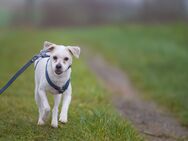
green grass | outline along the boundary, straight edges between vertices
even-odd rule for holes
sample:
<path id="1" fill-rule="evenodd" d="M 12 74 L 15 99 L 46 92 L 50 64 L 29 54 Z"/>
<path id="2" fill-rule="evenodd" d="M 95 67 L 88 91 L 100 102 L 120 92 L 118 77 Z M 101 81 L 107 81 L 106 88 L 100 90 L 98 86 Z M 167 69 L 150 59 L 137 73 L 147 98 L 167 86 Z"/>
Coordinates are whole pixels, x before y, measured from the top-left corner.
<path id="1" fill-rule="evenodd" d="M 117 65 L 127 72 L 131 79 L 133 83 L 143 96 L 148 99 L 153 99 L 160 105 L 168 109 L 180 120 L 183 125 L 188 125 L 188 57 L 188 26 L 185 24 L 176 24 L 172 25 L 131 25 L 102 27 L 82 30 L 84 29 L 74 31 L 73 29 L 71 35 L 74 34 L 77 41 L 95 49 L 98 53 L 104 54 L 109 61 Z"/>
<path id="2" fill-rule="evenodd" d="M 140 136 L 130 124 L 119 116 L 109 102 L 109 95 L 96 81 L 94 76 L 89 72 L 82 59 L 74 61 L 72 78 L 73 90 L 73 97 L 69 112 L 69 122 L 65 125 L 60 124 L 58 129 L 54 129 L 50 127 L 50 118 L 46 125 L 41 127 L 37 126 L 38 110 L 34 100 L 34 72 L 33 67 L 31 67 L 19 77 L 16 81 L 4 94 L 0 96 L 0 140 L 12 140 L 10 141 L 19 140 L 32 140 L 36 141 L 47 140 L 53 141 L 57 140 L 70 141 L 78 140 L 83 141 L 83 140 L 90 141 L 109 141 L 113 140 L 116 141 L 120 140 L 133 141 L 139 141 L 143 140 Z M 44 40 L 47 40 L 59 43 L 74 44 L 72 41 L 75 37 L 71 34 L 67 35 L 67 30 L 45 30 L 41 31 L 35 30 L 19 30 L 2 30 L 0 34 L 0 86 L 2 87 L 9 78 L 29 59 L 42 48 L 42 44 Z M 50 102 L 52 108 L 52 96 L 49 95 Z M 73 31 L 69 32 L 73 33 Z"/>

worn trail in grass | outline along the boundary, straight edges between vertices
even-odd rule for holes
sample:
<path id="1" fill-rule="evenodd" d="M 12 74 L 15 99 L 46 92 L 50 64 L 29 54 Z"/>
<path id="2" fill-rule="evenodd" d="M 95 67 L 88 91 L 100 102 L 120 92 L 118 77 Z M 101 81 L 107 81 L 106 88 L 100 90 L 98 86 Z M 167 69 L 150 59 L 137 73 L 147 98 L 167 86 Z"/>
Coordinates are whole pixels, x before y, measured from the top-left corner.
<path id="1" fill-rule="evenodd" d="M 98 55 L 92 54 L 87 51 L 85 54 L 88 66 L 89 66 L 92 71 L 107 89 L 112 93 L 113 93 L 113 101 L 116 107 L 127 119 L 131 120 L 134 125 L 138 128 L 141 134 L 142 134 L 148 139 L 152 141 L 167 141 L 188 140 L 188 129 L 185 128 L 180 125 L 177 120 L 174 119 L 168 112 L 160 110 L 160 108 L 156 106 L 153 102 L 149 102 L 142 99 L 139 96 L 131 85 L 127 77 L 126 78 L 124 72 L 119 69 L 112 66 L 112 64 L 107 63 L 102 57 Z"/>
<path id="2" fill-rule="evenodd" d="M 76 30 L 72 30 L 71 35 L 73 34 L 77 40 L 79 42 L 101 53 L 108 61 L 124 70 L 129 76 L 131 81 L 134 85 L 140 92 L 141 96 L 147 99 L 154 100 L 160 105 L 165 108 L 172 112 L 183 125 L 188 125 L 188 88 L 187 84 L 188 80 L 188 39 L 187 41 L 188 33 L 188 28 L 187 24 L 170 24 L 168 25 L 122 25 L 118 26 L 100 27 L 90 28 L 74 31 Z"/>

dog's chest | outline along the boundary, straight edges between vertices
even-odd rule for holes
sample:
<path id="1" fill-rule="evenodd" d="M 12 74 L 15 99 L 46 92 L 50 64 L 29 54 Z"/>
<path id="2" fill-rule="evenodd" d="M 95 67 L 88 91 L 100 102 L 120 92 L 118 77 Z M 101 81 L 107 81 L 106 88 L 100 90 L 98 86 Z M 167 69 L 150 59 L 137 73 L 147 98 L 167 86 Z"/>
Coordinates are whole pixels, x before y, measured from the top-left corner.
<path id="1" fill-rule="evenodd" d="M 46 90 L 52 94 L 59 94 L 58 90 L 57 90 L 51 86 L 50 86 L 48 82 L 46 85 Z M 65 82 L 63 81 L 64 82 L 60 81 L 61 82 L 57 81 L 53 81 L 55 85 L 61 88 L 64 86 Z"/>

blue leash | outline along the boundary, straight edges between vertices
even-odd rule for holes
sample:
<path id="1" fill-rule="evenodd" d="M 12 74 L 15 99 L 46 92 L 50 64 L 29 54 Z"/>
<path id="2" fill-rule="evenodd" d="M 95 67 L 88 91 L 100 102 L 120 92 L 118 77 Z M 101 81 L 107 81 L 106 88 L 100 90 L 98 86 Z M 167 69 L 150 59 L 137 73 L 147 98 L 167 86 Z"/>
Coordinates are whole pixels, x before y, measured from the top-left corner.
<path id="1" fill-rule="evenodd" d="M 45 53 L 49 52 L 47 50 L 43 50 L 41 51 L 40 52 L 40 53 L 32 57 L 33 58 L 29 60 L 22 68 L 18 70 L 14 76 L 10 79 L 2 89 L 0 89 L 0 94 L 2 94 L 19 76 L 21 74 L 33 63 L 39 58 L 42 57 L 42 58 L 49 57 L 51 57 Z"/>

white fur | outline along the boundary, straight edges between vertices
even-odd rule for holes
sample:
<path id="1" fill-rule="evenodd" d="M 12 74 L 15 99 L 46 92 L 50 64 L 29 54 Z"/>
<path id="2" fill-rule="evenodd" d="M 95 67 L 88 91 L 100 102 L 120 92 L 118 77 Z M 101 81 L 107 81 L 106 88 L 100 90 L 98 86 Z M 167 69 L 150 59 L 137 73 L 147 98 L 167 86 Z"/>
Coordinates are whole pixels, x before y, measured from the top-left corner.
<path id="1" fill-rule="evenodd" d="M 54 98 L 54 106 L 52 110 L 52 117 L 51 126 L 57 128 L 58 126 L 58 108 L 61 101 L 62 94 L 58 94 L 56 90 L 49 85 L 46 79 L 45 74 L 45 69 L 48 58 L 44 58 L 39 61 L 39 62 L 36 68 L 35 73 L 35 98 L 37 105 L 39 109 L 39 114 L 38 125 L 42 125 L 46 123 L 45 122 L 50 112 L 50 106 L 48 102 L 47 95 L 48 91 L 53 94 Z M 48 73 L 51 80 L 55 85 L 60 86 L 62 87 L 67 81 L 70 77 L 71 73 L 71 68 L 67 70 L 67 69 L 72 63 L 72 55 L 78 58 L 80 54 L 80 48 L 78 47 L 72 47 L 70 46 L 66 47 L 62 45 L 58 45 L 45 41 L 44 44 L 44 49 L 48 50 L 50 55 L 50 59 L 48 63 Z M 60 122 L 65 123 L 68 121 L 68 111 L 69 105 L 71 101 L 71 96 L 72 90 L 71 83 L 70 83 L 68 88 L 63 94 L 63 101 L 62 108 L 59 119 Z M 64 72 L 60 74 L 56 74 L 55 69 L 56 71 L 56 65 L 61 63 L 62 67 L 62 72 Z M 53 56 L 57 56 L 58 60 L 54 60 Z M 66 61 L 64 60 L 65 56 L 66 57 L 70 58 Z M 35 64 L 36 66 L 36 61 Z"/>

